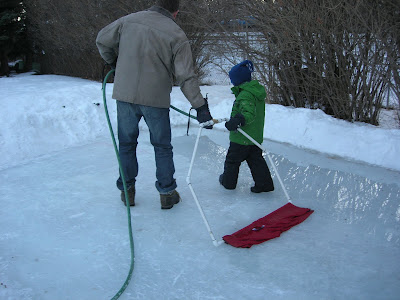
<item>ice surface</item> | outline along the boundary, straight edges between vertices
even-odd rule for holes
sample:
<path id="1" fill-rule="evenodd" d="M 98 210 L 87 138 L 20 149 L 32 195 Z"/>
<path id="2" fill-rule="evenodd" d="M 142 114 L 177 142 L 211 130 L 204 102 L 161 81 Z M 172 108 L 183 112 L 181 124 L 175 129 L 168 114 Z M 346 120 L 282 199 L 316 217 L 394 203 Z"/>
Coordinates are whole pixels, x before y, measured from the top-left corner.
<path id="1" fill-rule="evenodd" d="M 284 233 L 280 237 L 248 249 L 237 249 L 225 244 L 214 247 L 185 180 L 192 154 L 197 126 L 192 122 L 190 136 L 186 136 L 187 117 L 171 111 L 176 178 L 183 201 L 170 210 L 161 210 L 158 194 L 154 186 L 155 176 L 154 154 L 146 127 L 143 123 L 138 148 L 140 169 L 137 181 L 136 206 L 131 209 L 135 252 L 135 267 L 131 283 L 120 299 L 228 299 L 290 299 L 398 299 L 400 294 L 400 198 L 399 129 L 387 129 L 335 120 L 321 112 L 268 105 L 263 147 L 269 150 L 294 204 L 316 210 L 306 221 Z M 0 78 L 1 111 L 0 130 L 0 299 L 25 300 L 110 299 L 121 287 L 128 273 L 130 260 L 127 214 L 115 184 L 118 169 L 102 106 L 100 83 L 62 76 L 34 76 L 22 74 L 11 78 Z M 224 190 L 218 183 L 229 141 L 222 124 L 211 130 L 204 130 L 192 175 L 192 183 L 215 236 L 219 239 L 238 230 L 285 204 L 286 198 L 274 175 L 276 191 L 266 194 L 252 194 L 249 189 L 253 184 L 248 166 L 242 165 L 237 189 L 233 191 Z M 203 93 L 209 93 L 210 107 L 214 117 L 226 117 L 229 113 L 233 99 L 228 86 L 201 87 Z M 173 105 L 187 111 L 191 108 L 177 88 L 173 88 Z M 108 99 L 109 110 L 115 129 L 115 101 Z"/>
<path id="2" fill-rule="evenodd" d="M 303 223 L 286 232 L 280 237 L 249 249 L 237 249 L 225 244 L 217 248 L 213 245 L 185 181 L 195 140 L 194 131 L 188 136 L 183 135 L 184 128 L 176 128 L 173 140 L 177 182 L 183 201 L 170 210 L 161 210 L 158 195 L 154 187 L 155 174 L 154 153 L 146 132 L 141 135 L 138 150 L 140 169 L 137 184 L 137 206 L 131 209 L 135 251 L 135 266 L 132 282 L 120 299 L 397 299 L 400 292 L 398 263 L 400 258 L 399 245 L 399 174 L 385 169 L 346 162 L 354 172 L 342 169 L 341 162 L 318 154 L 307 154 L 331 168 L 306 163 L 287 146 L 275 144 L 271 154 L 295 205 L 314 209 L 315 213 Z M 109 299 L 119 290 L 129 270 L 130 256 L 126 212 L 114 184 L 118 172 L 111 142 L 104 138 L 88 145 L 67 149 L 0 172 L 0 191 L 2 198 L 0 224 L 1 256 L 0 261 L 1 281 L 8 286 L 0 288 L 0 299 Z M 219 184 L 217 178 L 221 172 L 226 151 L 226 136 L 225 132 L 211 131 L 201 138 L 192 176 L 192 183 L 216 237 L 232 233 L 285 204 L 285 196 L 276 181 L 276 192 L 265 194 L 253 194 L 249 191 L 252 181 L 247 165 L 242 166 L 237 190 L 225 191 Z"/>

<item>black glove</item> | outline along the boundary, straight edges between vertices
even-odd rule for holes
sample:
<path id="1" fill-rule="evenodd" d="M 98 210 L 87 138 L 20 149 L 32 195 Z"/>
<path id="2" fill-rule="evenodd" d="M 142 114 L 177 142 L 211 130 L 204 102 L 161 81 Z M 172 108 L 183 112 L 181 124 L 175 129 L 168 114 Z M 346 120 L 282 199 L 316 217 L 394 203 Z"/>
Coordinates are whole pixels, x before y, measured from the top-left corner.
<path id="1" fill-rule="evenodd" d="M 235 131 L 238 130 L 236 129 L 245 125 L 245 119 L 243 115 L 239 113 L 235 115 L 235 116 L 225 123 L 225 127 L 230 131 Z"/>
<path id="2" fill-rule="evenodd" d="M 212 117 L 209 110 L 207 99 L 203 99 L 205 100 L 205 104 L 204 105 L 199 107 L 200 108 L 196 108 L 197 114 L 197 119 L 199 123 L 203 123 L 212 120 Z M 207 129 L 212 129 L 213 127 L 212 125 L 204 127 Z"/>

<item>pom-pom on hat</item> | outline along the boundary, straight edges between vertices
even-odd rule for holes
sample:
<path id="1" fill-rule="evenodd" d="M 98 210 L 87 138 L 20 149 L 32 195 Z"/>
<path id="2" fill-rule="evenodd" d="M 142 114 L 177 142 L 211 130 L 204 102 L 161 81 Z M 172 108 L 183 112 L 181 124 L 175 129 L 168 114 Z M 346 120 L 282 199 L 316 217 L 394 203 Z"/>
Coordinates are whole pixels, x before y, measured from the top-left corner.
<path id="1" fill-rule="evenodd" d="M 251 81 L 251 74 L 254 70 L 254 68 L 253 64 L 250 60 L 246 60 L 236 65 L 230 70 L 229 75 L 231 82 L 234 86 L 237 86 L 245 82 L 250 81 Z"/>

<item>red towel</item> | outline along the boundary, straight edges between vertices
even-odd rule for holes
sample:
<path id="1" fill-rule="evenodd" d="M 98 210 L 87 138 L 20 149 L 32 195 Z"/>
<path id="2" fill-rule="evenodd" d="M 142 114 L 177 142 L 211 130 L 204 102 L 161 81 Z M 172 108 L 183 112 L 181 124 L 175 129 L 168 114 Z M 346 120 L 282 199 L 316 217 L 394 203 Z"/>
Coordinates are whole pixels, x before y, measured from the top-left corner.
<path id="1" fill-rule="evenodd" d="M 298 207 L 288 202 L 287 204 L 267 215 L 261 218 L 244 228 L 230 235 L 223 236 L 223 240 L 227 243 L 235 247 L 244 248 L 249 248 L 254 245 L 262 243 L 266 241 L 280 236 L 282 232 L 289 230 L 292 227 L 306 220 L 314 211 L 310 209 Z"/>

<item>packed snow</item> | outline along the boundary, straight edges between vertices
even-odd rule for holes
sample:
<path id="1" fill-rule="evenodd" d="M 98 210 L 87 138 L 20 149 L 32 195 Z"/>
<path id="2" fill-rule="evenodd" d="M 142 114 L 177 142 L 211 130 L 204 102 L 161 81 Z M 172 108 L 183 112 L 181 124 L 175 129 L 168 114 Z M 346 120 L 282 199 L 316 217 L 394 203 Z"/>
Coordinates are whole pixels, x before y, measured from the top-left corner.
<path id="1" fill-rule="evenodd" d="M 101 94 L 101 83 L 63 76 L 49 75 L 33 76 L 28 73 L 10 78 L 1 78 L 0 83 L 1 100 L 0 105 L 4 117 L 0 120 L 0 169 L 20 164 L 33 158 L 69 147 L 80 145 L 109 134 L 104 118 L 104 112 Z M 400 136 L 399 123 L 394 110 L 391 118 L 383 120 L 381 128 L 363 123 L 351 123 L 333 118 L 320 110 L 286 107 L 279 105 L 267 105 L 264 134 L 266 139 L 351 160 L 363 162 L 395 170 L 400 170 Z M 214 118 L 229 118 L 234 98 L 229 85 L 223 86 L 202 86 L 203 95 L 208 95 L 210 109 Z M 172 105 L 188 113 L 190 105 L 178 88 L 174 87 L 171 95 Z M 184 115 L 171 111 L 171 126 L 186 126 L 188 120 Z M 116 110 L 115 101 L 111 99 L 112 84 L 107 84 L 108 104 L 112 120 L 116 119 Z M 147 128 L 143 122 L 142 127 Z"/>
<path id="2" fill-rule="evenodd" d="M 198 128 L 197 122 L 192 119 L 187 136 L 188 117 L 171 110 L 176 177 L 182 201 L 169 211 L 160 210 L 159 195 L 154 187 L 155 175 L 154 155 L 146 125 L 142 122 L 138 148 L 139 174 L 137 181 L 136 206 L 131 209 L 135 256 L 135 267 L 131 283 L 120 299 L 397 299 L 400 294 L 400 159 L 400 133 L 398 121 L 392 111 L 383 111 L 380 127 L 359 123 L 351 123 L 335 119 L 318 110 L 292 108 L 267 104 L 263 145 L 269 152 L 295 205 L 316 210 L 306 221 L 284 233 L 281 237 L 247 249 L 237 249 L 225 244 L 214 247 L 191 194 L 185 182 Z M 126 209 L 115 186 L 118 167 L 104 113 L 101 83 L 72 77 L 26 73 L 0 79 L 0 204 L 0 299 L 110 299 L 121 287 L 129 270 L 130 254 L 126 215 Z M 203 130 L 193 171 L 192 183 L 215 235 L 220 239 L 223 235 L 232 233 L 284 205 L 287 201 L 271 167 L 276 189 L 273 193 L 253 194 L 249 190 L 253 183 L 250 172 L 244 164 L 241 168 L 237 190 L 224 190 L 218 182 L 229 142 L 228 133 L 221 123 L 210 130 Z M 210 110 L 214 118 L 225 118 L 229 116 L 234 98 L 228 85 L 200 87 L 204 96 L 208 94 Z M 171 97 L 173 106 L 189 113 L 190 105 L 179 89 L 174 87 Z M 111 98 L 112 84 L 107 84 L 107 103 L 114 129 L 116 125 L 116 105 Z"/>

